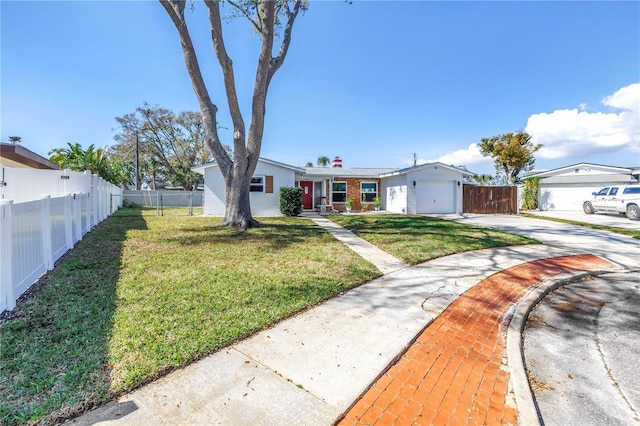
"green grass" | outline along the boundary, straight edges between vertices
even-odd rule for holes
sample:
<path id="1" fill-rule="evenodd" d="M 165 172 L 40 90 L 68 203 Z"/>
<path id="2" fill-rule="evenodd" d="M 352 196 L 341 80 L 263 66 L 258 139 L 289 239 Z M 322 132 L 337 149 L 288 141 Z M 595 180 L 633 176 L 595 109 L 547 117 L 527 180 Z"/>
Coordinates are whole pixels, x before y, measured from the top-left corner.
<path id="1" fill-rule="evenodd" d="M 165 209 L 164 216 L 157 216 L 154 208 L 142 209 L 122 209 L 85 237 L 44 280 L 39 292 L 22 303 L 0 327 L 0 423 L 9 425 L 37 423 L 52 424 L 74 415 L 216 351 L 299 311 L 379 276 L 379 271 L 306 218 L 261 218 L 262 227 L 239 234 L 228 228 L 218 227 L 219 219 L 185 216 L 181 210 Z M 421 216 L 341 215 L 332 218 L 383 249 L 411 264 L 453 253 L 483 248 L 536 242 L 531 239 Z"/>
<path id="2" fill-rule="evenodd" d="M 602 230 L 620 234 L 630 236 L 636 239 L 640 239 L 640 230 L 631 229 L 602 225 L 570 220 L 550 217 L 549 216 L 526 214 L 528 213 L 520 213 L 520 215 L 524 217 L 537 219 L 541 219 L 580 226 L 598 230 Z"/>
<path id="3" fill-rule="evenodd" d="M 380 272 L 306 218 L 260 218 L 262 227 L 239 234 L 228 228 L 216 227 L 219 219 L 203 217 L 171 216 L 157 217 L 155 209 L 122 209 L 85 237 L 45 279 L 46 283 L 36 295 L 19 304 L 12 318 L 0 325 L 0 423 L 9 425 L 35 423 L 52 424 L 136 387 L 190 362 L 199 359 L 299 311 L 379 276 Z"/>
<path id="4" fill-rule="evenodd" d="M 487 248 L 537 243 L 537 241 L 530 238 L 434 218 L 422 216 L 396 215 L 336 215 L 328 216 L 331 220 L 348 229 L 367 241 L 409 264 L 414 265 L 432 259 L 456 253 Z"/>

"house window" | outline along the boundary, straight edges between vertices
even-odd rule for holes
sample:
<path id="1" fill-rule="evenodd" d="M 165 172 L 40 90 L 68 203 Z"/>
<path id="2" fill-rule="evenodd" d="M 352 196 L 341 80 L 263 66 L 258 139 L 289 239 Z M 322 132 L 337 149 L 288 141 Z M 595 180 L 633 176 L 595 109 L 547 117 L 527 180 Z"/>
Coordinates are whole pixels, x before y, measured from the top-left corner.
<path id="1" fill-rule="evenodd" d="M 342 203 L 346 202 L 347 196 L 347 182 L 332 182 L 332 196 L 331 201 L 334 203 Z"/>
<path id="2" fill-rule="evenodd" d="M 264 177 L 262 176 L 255 176 L 251 178 L 250 188 L 250 192 L 264 192 Z"/>
<path id="3" fill-rule="evenodd" d="M 361 182 L 361 194 L 362 202 L 373 202 L 374 198 L 378 197 L 378 182 Z"/>

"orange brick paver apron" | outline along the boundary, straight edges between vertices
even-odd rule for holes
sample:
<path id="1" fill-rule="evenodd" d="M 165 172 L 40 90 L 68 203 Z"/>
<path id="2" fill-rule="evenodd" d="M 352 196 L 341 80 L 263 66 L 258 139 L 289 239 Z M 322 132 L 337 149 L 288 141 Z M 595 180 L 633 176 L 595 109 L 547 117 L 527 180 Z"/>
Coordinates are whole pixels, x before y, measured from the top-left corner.
<path id="1" fill-rule="evenodd" d="M 544 280 L 563 273 L 587 270 L 611 268 L 612 264 L 593 255 L 578 255 L 539 260 L 519 265 L 495 274 L 468 290 L 446 309 L 417 339 L 397 363 L 390 368 L 362 397 L 346 414 L 339 425 L 459 425 L 476 424 L 480 425 L 517 424 L 517 411 L 506 404 L 509 385 L 509 372 L 504 363 L 506 340 L 503 330 L 512 307 L 532 288 Z"/>

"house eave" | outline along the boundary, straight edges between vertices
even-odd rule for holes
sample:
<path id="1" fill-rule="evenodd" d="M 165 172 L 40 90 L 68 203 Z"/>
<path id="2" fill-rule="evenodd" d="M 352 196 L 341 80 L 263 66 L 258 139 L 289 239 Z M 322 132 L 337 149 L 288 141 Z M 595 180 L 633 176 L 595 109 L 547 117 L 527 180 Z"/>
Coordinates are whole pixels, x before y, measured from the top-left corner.
<path id="1" fill-rule="evenodd" d="M 441 167 L 453 171 L 459 172 L 466 176 L 472 176 L 475 174 L 469 171 L 453 166 L 449 165 L 439 162 L 433 162 L 396 170 L 392 172 L 384 174 L 380 176 L 381 178 L 397 176 L 410 173 L 419 171 L 427 168 L 434 167 Z"/>
<path id="2" fill-rule="evenodd" d="M 288 164 L 260 157 L 258 161 L 279 167 L 287 169 L 292 170 L 297 173 L 304 173 L 306 169 L 299 167 L 293 166 Z M 218 163 L 214 161 L 214 162 L 192 167 L 191 170 L 204 176 L 206 168 L 218 167 Z"/>
<path id="3" fill-rule="evenodd" d="M 6 167 L 43 169 L 50 170 L 59 170 L 59 165 L 47 159 L 20 145 L 5 143 L 0 143 L 0 163 Z"/>
<path id="4" fill-rule="evenodd" d="M 634 174 L 633 168 L 622 167 L 603 165 L 591 163 L 578 163 L 571 165 L 554 169 L 537 172 L 528 173 L 525 177 L 538 177 L 543 178 L 557 174 L 569 170 L 573 169 L 588 168 L 586 169 L 595 168 L 620 174 Z"/>

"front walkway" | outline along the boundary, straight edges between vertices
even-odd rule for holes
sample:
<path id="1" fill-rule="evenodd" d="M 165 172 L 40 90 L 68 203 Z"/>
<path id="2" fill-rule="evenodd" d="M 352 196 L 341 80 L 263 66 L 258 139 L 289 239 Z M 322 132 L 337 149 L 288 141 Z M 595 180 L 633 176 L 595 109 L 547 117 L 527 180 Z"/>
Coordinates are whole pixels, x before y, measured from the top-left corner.
<path id="1" fill-rule="evenodd" d="M 329 220 L 315 212 L 305 212 L 304 216 L 309 218 L 355 252 L 378 268 L 384 274 L 408 267 L 405 263 L 368 242 L 362 239 L 350 231 Z"/>

